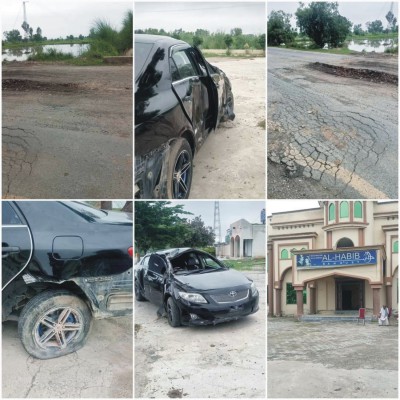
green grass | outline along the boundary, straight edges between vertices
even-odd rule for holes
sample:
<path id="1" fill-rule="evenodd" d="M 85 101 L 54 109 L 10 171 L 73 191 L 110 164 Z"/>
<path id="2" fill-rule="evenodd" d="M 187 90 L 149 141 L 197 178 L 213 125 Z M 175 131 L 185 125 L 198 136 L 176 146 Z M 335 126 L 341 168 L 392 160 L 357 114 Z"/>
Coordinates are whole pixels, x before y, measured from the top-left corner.
<path id="1" fill-rule="evenodd" d="M 81 39 L 83 40 L 77 39 L 72 40 L 62 39 L 54 39 L 45 41 L 37 42 L 33 41 L 23 42 L 14 43 L 2 42 L 2 48 L 5 49 L 15 49 L 31 47 L 36 47 L 50 45 L 74 44 L 87 44 L 91 43 L 91 39 L 89 38 L 87 39 Z"/>
<path id="2" fill-rule="evenodd" d="M 250 270 L 255 269 L 259 270 L 260 269 L 265 269 L 265 259 L 243 259 L 239 260 L 223 260 L 223 263 L 227 266 L 233 269 L 240 271 Z"/>
<path id="3" fill-rule="evenodd" d="M 384 53 L 389 54 L 398 54 L 398 46 L 393 46 L 395 47 L 386 48 L 384 52 Z"/>
<path id="4" fill-rule="evenodd" d="M 62 61 L 72 59 L 74 58 L 72 54 L 73 53 L 64 53 L 55 49 L 51 48 L 44 52 L 40 51 L 35 54 L 28 57 L 28 61 Z"/>

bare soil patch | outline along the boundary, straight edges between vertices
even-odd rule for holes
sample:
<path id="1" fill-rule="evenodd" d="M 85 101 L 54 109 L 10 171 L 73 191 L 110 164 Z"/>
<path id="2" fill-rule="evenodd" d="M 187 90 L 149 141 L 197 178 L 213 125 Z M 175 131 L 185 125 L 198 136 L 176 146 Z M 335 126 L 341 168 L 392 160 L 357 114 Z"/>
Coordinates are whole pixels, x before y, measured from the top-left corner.
<path id="1" fill-rule="evenodd" d="M 32 90 L 46 91 L 69 92 L 76 91 L 79 87 L 79 85 L 72 83 L 56 83 L 35 81 L 31 80 L 11 79 L 3 79 L 2 86 L 3 90 L 27 91 Z"/>
<path id="2" fill-rule="evenodd" d="M 375 70 L 354 68 L 345 67 L 323 63 L 316 62 L 308 64 L 309 68 L 317 70 L 326 73 L 342 77 L 357 79 L 368 80 L 369 82 L 380 83 L 388 83 L 398 85 L 398 77 L 395 75 Z"/>

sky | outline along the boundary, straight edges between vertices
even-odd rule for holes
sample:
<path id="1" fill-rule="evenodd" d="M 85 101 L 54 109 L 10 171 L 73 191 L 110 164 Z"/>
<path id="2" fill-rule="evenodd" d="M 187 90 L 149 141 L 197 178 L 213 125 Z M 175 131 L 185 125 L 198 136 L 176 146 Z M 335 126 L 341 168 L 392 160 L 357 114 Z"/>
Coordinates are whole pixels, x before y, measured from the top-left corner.
<path id="1" fill-rule="evenodd" d="M 197 29 L 205 29 L 211 32 L 221 31 L 228 34 L 232 28 L 241 27 L 244 34 L 260 34 L 265 33 L 266 20 L 265 7 L 265 2 L 161 2 L 135 2 L 135 29 L 155 28 L 159 29 L 163 28 L 166 31 L 171 31 L 182 28 L 183 30 L 193 32 Z"/>
<path id="2" fill-rule="evenodd" d="M 95 20 L 101 19 L 107 21 L 118 31 L 121 27 L 125 12 L 133 9 L 133 1 L 110 0 L 106 1 L 98 0 L 28 0 L 26 4 L 27 20 L 29 25 L 36 31 L 37 27 L 42 28 L 42 35 L 49 39 L 62 37 L 64 38 L 69 35 L 79 36 L 80 34 L 87 36 Z M 17 29 L 22 33 L 23 11 L 23 0 L 1 0 L 1 32 Z"/>
<path id="3" fill-rule="evenodd" d="M 261 209 L 265 208 L 265 201 L 226 201 L 220 200 L 219 203 L 222 241 L 224 238 L 227 230 L 231 224 L 243 218 L 244 219 L 251 223 L 261 223 L 260 218 Z M 205 225 L 213 227 L 214 223 L 214 201 L 209 200 L 207 201 L 193 201 L 189 200 L 184 202 L 176 201 L 171 201 L 171 205 L 184 204 L 184 210 L 194 213 L 186 217 L 190 220 L 199 215 L 205 223 Z"/>
<path id="4" fill-rule="evenodd" d="M 354 0 L 350 2 L 338 1 L 339 6 L 338 9 L 340 14 L 350 20 L 354 24 L 362 24 L 363 29 L 365 29 L 365 22 L 372 21 L 379 19 L 382 21 L 384 28 L 387 24 L 387 21 L 385 17 L 391 6 L 392 2 L 379 1 L 381 2 L 354 1 Z M 267 11 L 268 16 L 272 10 L 276 11 L 281 10 L 287 13 L 294 15 L 299 5 L 299 1 L 294 1 L 292 2 L 268 2 Z M 396 17 L 398 14 L 398 3 L 394 2 L 393 12 Z M 292 17 L 291 21 L 293 26 L 296 26 L 295 17 Z M 305 5 L 310 1 L 304 1 Z"/>
<path id="5" fill-rule="evenodd" d="M 290 211 L 307 209 L 314 208 L 319 208 L 319 204 L 317 200 L 267 200 L 266 212 L 267 216 L 269 216 L 274 213 Z"/>

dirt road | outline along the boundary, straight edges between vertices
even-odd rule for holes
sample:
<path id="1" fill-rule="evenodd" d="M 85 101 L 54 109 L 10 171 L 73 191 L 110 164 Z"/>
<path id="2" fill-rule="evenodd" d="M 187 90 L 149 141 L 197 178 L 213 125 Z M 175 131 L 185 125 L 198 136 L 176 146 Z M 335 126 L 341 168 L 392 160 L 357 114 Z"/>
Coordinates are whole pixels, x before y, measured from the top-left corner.
<path id="1" fill-rule="evenodd" d="M 244 272 L 244 274 L 254 280 L 260 293 L 260 310 L 254 314 L 233 322 L 213 326 L 170 328 L 166 318 L 157 317 L 157 307 L 147 302 L 135 302 L 135 397 L 150 398 L 184 397 L 193 398 L 265 398 L 266 391 L 265 382 L 265 332 L 266 310 L 265 273 Z"/>
<path id="2" fill-rule="evenodd" d="M 268 168 L 268 198 L 315 198 L 314 194 L 319 193 L 319 198 L 397 198 L 398 184 L 398 116 L 397 85 L 378 80 L 358 79 L 335 75 L 335 66 L 328 72 L 309 67 L 316 62 L 348 68 L 363 69 L 372 69 L 385 74 L 397 75 L 397 58 L 384 56 L 343 56 L 274 48 L 268 49 L 268 157 L 270 162 Z M 281 176 L 282 186 L 276 176 Z"/>
<path id="3" fill-rule="evenodd" d="M 265 198 L 265 62 L 265 58 L 243 59 L 221 58 L 211 58 L 207 61 L 220 68 L 226 73 L 232 83 L 235 105 L 234 109 L 236 116 L 235 120 L 221 124 L 217 130 L 211 133 L 194 159 L 194 172 L 190 199 L 206 198 L 235 199 L 239 198 L 254 199 Z"/>
<path id="4" fill-rule="evenodd" d="M 50 198 L 132 198 L 132 66 L 100 66 L 86 67 L 55 64 L 42 64 L 25 62 L 3 65 L 2 129 L 3 161 L 3 197 Z"/>
<path id="5" fill-rule="evenodd" d="M 391 326 L 385 326 L 379 327 L 377 322 L 362 324 L 347 322 L 314 323 L 298 322 L 291 318 L 268 318 L 268 398 L 398 398 L 398 327 L 394 320 Z"/>
<path id="6" fill-rule="evenodd" d="M 94 321 L 87 343 L 82 349 L 75 353 L 59 358 L 48 360 L 40 360 L 33 358 L 26 353 L 18 337 L 17 324 L 13 322 L 3 323 L 2 338 L 2 398 L 132 398 L 133 393 L 132 366 L 133 351 L 132 346 L 132 316 L 128 317 L 114 318 Z"/>

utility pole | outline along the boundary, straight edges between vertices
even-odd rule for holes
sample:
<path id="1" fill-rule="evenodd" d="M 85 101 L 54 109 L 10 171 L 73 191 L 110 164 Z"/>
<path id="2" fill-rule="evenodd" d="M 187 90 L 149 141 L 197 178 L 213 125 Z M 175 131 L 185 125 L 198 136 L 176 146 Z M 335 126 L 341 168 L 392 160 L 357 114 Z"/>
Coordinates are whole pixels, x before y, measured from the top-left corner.
<path id="1" fill-rule="evenodd" d="M 24 19 L 23 23 L 21 27 L 22 27 L 25 33 L 24 36 L 25 39 L 28 39 L 29 37 L 29 25 L 27 21 L 26 10 L 26 5 L 27 1 L 23 1 L 23 15 Z"/>
<path id="2" fill-rule="evenodd" d="M 220 212 L 219 201 L 215 201 L 214 204 L 214 227 L 215 241 L 216 243 L 220 243 L 222 242 L 221 235 L 221 231 Z"/>

